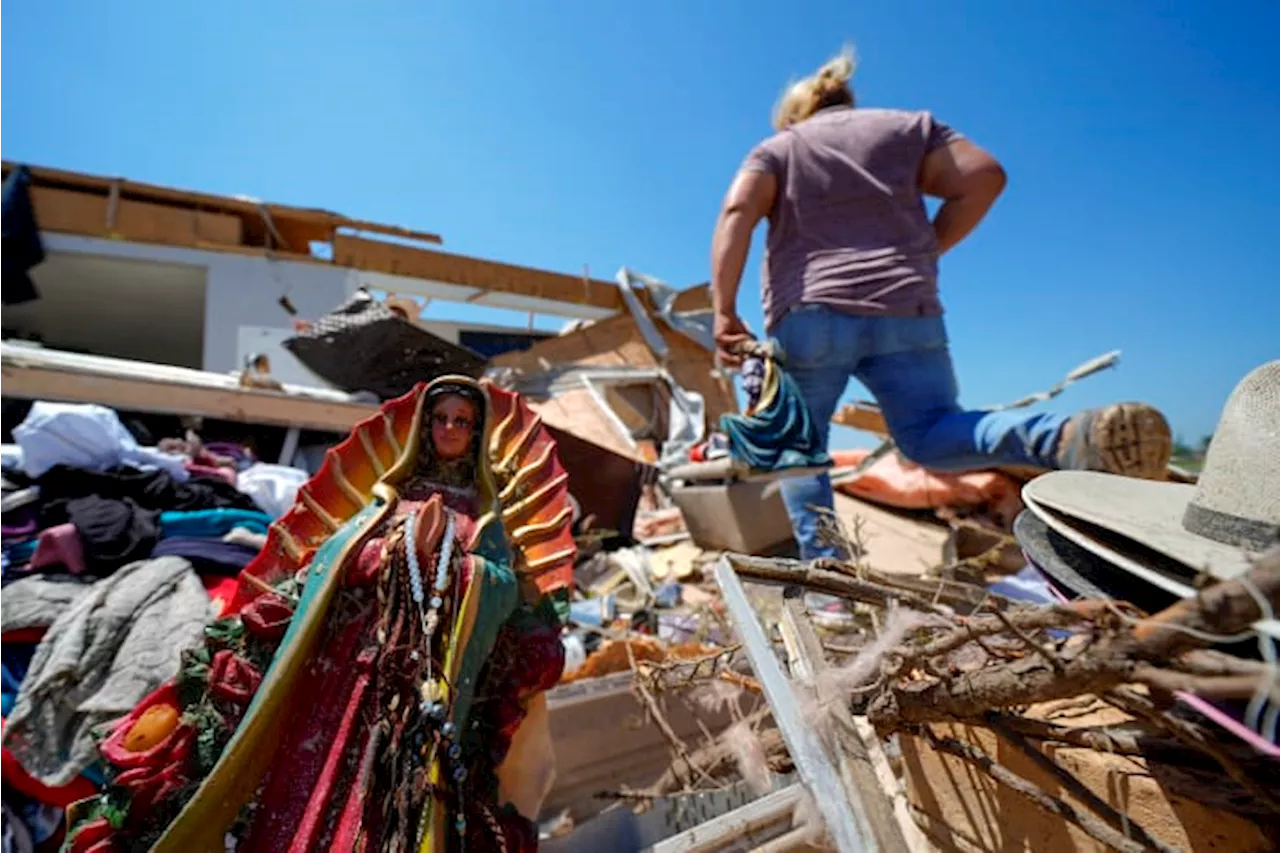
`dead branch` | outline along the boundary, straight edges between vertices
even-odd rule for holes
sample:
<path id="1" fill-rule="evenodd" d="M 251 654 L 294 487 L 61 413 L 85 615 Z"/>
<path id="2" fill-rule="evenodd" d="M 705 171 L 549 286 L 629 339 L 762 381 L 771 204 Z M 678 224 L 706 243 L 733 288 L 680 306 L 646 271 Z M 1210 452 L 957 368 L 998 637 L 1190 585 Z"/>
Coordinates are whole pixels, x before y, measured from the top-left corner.
<path id="1" fill-rule="evenodd" d="M 1270 668 L 1263 662 L 1243 658 L 1213 650 L 1204 649 L 1185 652 L 1176 660 L 1176 666 L 1183 671 L 1205 676 L 1246 675 L 1261 677 L 1270 674 Z"/>
<path id="2" fill-rule="evenodd" d="M 995 732 L 1012 744 L 1042 770 L 1051 775 L 1074 797 L 1103 819 L 1112 827 L 1146 847 L 1165 853 L 1172 853 L 1179 849 L 1171 846 L 1156 838 L 1129 817 L 1122 815 L 1070 773 L 1017 732 L 997 719 L 990 721 Z"/>
<path id="3" fill-rule="evenodd" d="M 1273 701 L 1280 701 L 1280 690 L 1270 673 L 1259 675 L 1240 675 L 1206 676 L 1161 669 L 1147 664 L 1140 664 L 1134 667 L 1131 679 L 1168 692 L 1183 691 L 1195 693 L 1209 699 L 1248 699 L 1261 689 L 1268 691 Z"/>
<path id="4" fill-rule="evenodd" d="M 908 592 L 932 602 L 968 612 L 988 604 L 995 600 L 995 609 L 1014 604 L 1000 596 L 994 596 L 983 587 L 946 578 L 924 577 L 883 572 L 866 566 L 851 566 L 829 558 L 821 558 L 813 561 L 816 568 L 875 584 L 879 586 Z"/>
<path id="5" fill-rule="evenodd" d="M 724 744 L 718 741 L 706 745 L 690 753 L 690 760 L 707 775 L 716 776 L 734 771 L 737 759 L 734 753 Z M 759 733 L 760 742 L 767 758 L 769 768 L 771 772 L 785 774 L 794 769 L 780 731 L 776 729 L 768 729 Z M 673 768 L 668 769 L 648 791 L 665 795 L 666 793 L 679 787 L 678 777 Z"/>
<path id="6" fill-rule="evenodd" d="M 698 768 L 690 761 L 688 748 L 676 733 L 663 713 L 654 695 L 640 679 L 633 679 L 633 683 L 651 718 L 667 740 L 678 758 L 682 761 L 689 772 L 688 780 L 691 784 L 694 775 L 700 775 L 714 786 L 718 784 L 716 780 Z M 627 651 L 632 671 L 636 669 L 636 659 L 629 643 Z"/>
<path id="7" fill-rule="evenodd" d="M 741 645 L 735 644 L 695 658 L 647 662 L 641 662 L 635 676 L 644 679 L 648 687 L 655 692 L 685 689 L 697 682 L 730 675 L 741 676 L 733 669 Z M 735 678 L 733 683 L 739 683 L 740 678 Z"/>
<path id="8" fill-rule="evenodd" d="M 1246 686 L 1233 675 L 1205 682 L 1199 675 L 1194 682 L 1177 678 L 1175 673 L 1142 663 L 1163 664 L 1180 651 L 1210 644 L 1219 635 L 1240 633 L 1263 614 L 1246 585 L 1237 580 L 1220 583 L 1147 619 L 1121 625 L 1062 661 L 1059 669 L 1036 658 L 1007 661 L 953 678 L 895 684 L 871 702 L 867 715 L 882 732 L 898 726 L 979 717 L 988 710 L 1072 697 L 1086 693 L 1098 694 L 1132 681 L 1143 681 L 1159 689 L 1173 683 L 1176 689 L 1206 687 L 1238 694 Z M 1245 576 L 1261 594 L 1280 605 L 1280 557 L 1254 566 Z M 1254 677 L 1249 683 L 1256 688 L 1259 682 Z"/>
<path id="9" fill-rule="evenodd" d="M 1069 727 L 1031 718 L 996 712 L 991 712 L 985 717 L 993 727 L 997 724 L 1026 737 L 1041 741 L 1052 742 L 1123 756 L 1143 756 L 1150 746 L 1149 732 L 1129 726 L 1099 726 Z"/>
<path id="10" fill-rule="evenodd" d="M 1165 660 L 1186 649 L 1201 648 L 1212 643 L 1202 635 L 1233 635 L 1242 632 L 1264 615 L 1253 593 L 1257 593 L 1268 602 L 1273 610 L 1280 609 L 1280 549 L 1275 549 L 1239 578 L 1218 583 L 1200 591 L 1196 596 L 1182 600 L 1159 613 L 1138 622 L 1133 629 L 1133 635 L 1141 647 L 1142 655 L 1146 660 Z"/>
<path id="11" fill-rule="evenodd" d="M 1217 767 L 1216 761 L 1196 750 L 1188 750 L 1185 741 L 1164 735 L 1152 729 L 1138 727 L 1132 724 L 1071 727 L 1017 715 L 992 712 L 987 715 L 988 722 L 995 722 L 1031 739 L 1129 757 L 1140 757 L 1148 761 L 1162 764 L 1201 767 Z M 1222 743 L 1218 745 L 1223 753 L 1244 765 L 1269 760 L 1261 757 L 1256 751 L 1243 744 Z"/>
<path id="12" fill-rule="evenodd" d="M 1026 646 L 1033 652 L 1040 655 L 1060 674 L 1064 672 L 1064 664 L 1053 650 L 1039 644 L 1009 619 L 1007 615 L 997 610 L 995 614 L 998 620 Z"/>
<path id="13" fill-rule="evenodd" d="M 960 627 L 926 644 L 908 649 L 901 655 L 900 666 L 945 654 L 981 637 L 997 634 L 1006 629 L 1006 623 L 996 616 L 984 614 L 967 618 L 962 622 Z M 1009 622 L 1024 630 L 1036 630 L 1048 628 L 1064 628 L 1078 623 L 1085 618 L 1081 613 L 1063 608 L 1054 607 L 1043 609 L 1031 609 L 1004 615 Z"/>
<path id="14" fill-rule="evenodd" d="M 688 762 L 705 777 L 714 776 L 733 771 L 736 761 L 735 753 L 721 741 L 712 741 L 687 754 Z M 759 735 L 771 772 L 788 774 L 794 769 L 780 732 L 776 727 L 762 730 Z M 674 763 L 654 784 L 644 789 L 625 792 L 632 798 L 655 798 L 670 795 L 687 788 L 684 775 Z M 742 722 L 753 728 L 771 719 L 772 711 L 766 706 L 743 718 Z"/>
<path id="15" fill-rule="evenodd" d="M 1064 818 L 1077 826 L 1096 841 L 1122 853 L 1142 853 L 1146 848 L 1137 840 L 1126 837 L 1090 813 L 1081 811 L 1065 801 L 1049 794 L 1035 784 L 1013 772 L 976 747 L 953 738 L 940 736 L 931 731 L 927 726 L 919 730 L 935 749 L 956 756 L 982 770 L 999 782 L 1051 814 Z"/>
<path id="16" fill-rule="evenodd" d="M 800 585 L 812 590 L 862 602 L 887 609 L 892 601 L 911 608 L 926 612 L 937 611 L 932 602 L 911 592 L 866 581 L 797 561 L 735 556 L 731 558 L 737 574 L 753 580 L 786 585 Z"/>
<path id="17" fill-rule="evenodd" d="M 1132 667 L 1131 661 L 1124 656 L 1104 652 L 1083 653 L 1064 663 L 1061 672 L 1040 658 L 1029 657 L 1001 663 L 953 678 L 892 685 L 872 701 L 867 712 L 870 721 L 884 734 L 901 726 L 981 717 L 990 709 L 1032 704 L 1077 696 L 1124 683 Z"/>
<path id="18" fill-rule="evenodd" d="M 1221 766 L 1199 750 L 1187 748 L 1186 742 L 1128 725 L 1071 728 L 1014 715 L 994 712 L 988 715 L 988 722 L 995 722 L 1029 739 L 1143 760 L 1149 774 L 1159 779 L 1162 788 L 1209 806 L 1251 816 L 1270 813 L 1267 806 L 1236 781 L 1222 778 Z M 1253 765 L 1260 779 L 1270 771 L 1269 760 L 1243 744 L 1224 743 L 1219 745 L 1221 751 L 1243 765 Z"/>

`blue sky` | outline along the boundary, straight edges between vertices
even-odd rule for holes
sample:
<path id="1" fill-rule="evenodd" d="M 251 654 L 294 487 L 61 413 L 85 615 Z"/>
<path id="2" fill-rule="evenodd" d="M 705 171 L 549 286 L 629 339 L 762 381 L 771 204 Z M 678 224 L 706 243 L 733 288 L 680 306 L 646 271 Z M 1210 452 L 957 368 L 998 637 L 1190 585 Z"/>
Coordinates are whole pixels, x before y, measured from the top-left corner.
<path id="1" fill-rule="evenodd" d="M 1177 431 L 1191 440 L 1212 429 L 1231 387 L 1253 366 L 1280 355 L 1280 280 L 1276 268 L 1280 122 L 1280 3 L 1106 2 L 816 2 L 804 7 L 745 0 L 662 2 L 242 2 L 198 3 L 50 1 L 10 4 L 0 36 L 4 158 L 336 210 L 348 215 L 440 232 L 452 251 L 607 278 L 624 264 L 682 286 L 708 279 L 708 240 L 721 196 L 742 156 L 768 132 L 769 110 L 785 82 L 814 68 L 847 41 L 855 43 L 862 63 L 854 82 L 861 104 L 928 109 L 998 155 L 1010 173 L 1009 188 L 979 232 L 944 260 L 941 281 L 964 403 L 986 405 L 1045 388 L 1078 362 L 1113 348 L 1125 351 L 1119 368 L 1075 386 L 1050 406 L 1062 411 L 1117 399 L 1143 399 L 1164 407 Z M 757 328 L 760 232 L 744 286 L 742 313 Z"/>

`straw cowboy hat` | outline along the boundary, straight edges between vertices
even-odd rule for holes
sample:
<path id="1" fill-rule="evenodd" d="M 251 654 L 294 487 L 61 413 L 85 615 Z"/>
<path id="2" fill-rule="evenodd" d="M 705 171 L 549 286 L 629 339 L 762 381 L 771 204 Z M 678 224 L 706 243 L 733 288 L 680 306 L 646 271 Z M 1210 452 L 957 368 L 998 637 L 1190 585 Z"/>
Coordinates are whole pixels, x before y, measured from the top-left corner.
<path id="1" fill-rule="evenodd" d="M 1220 579 L 1234 578 L 1250 568 L 1250 556 L 1280 543 L 1280 359 L 1257 367 L 1238 384 L 1226 403 L 1196 485 L 1135 479 L 1089 471 L 1054 471 L 1031 481 L 1022 489 L 1025 506 L 1055 534 L 1119 567 L 1181 598 L 1194 593 L 1194 580 L 1201 571 Z M 1022 545 L 1035 562 L 1060 562 L 1061 554 L 1041 553 L 1046 537 L 1028 536 Z"/>

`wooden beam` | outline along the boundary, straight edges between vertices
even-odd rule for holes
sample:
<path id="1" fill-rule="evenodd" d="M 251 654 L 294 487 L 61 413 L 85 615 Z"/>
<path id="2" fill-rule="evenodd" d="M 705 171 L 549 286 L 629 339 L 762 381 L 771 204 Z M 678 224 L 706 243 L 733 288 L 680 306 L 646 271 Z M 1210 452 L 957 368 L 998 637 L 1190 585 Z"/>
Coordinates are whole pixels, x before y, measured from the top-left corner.
<path id="1" fill-rule="evenodd" d="M 337 233 L 333 239 L 333 258 L 336 265 L 494 291 L 550 300 L 591 306 L 613 311 L 625 311 L 621 293 L 614 283 L 497 262 Z"/>
<path id="2" fill-rule="evenodd" d="M 866 431 L 882 437 L 888 436 L 889 432 L 883 416 L 878 406 L 872 402 L 858 401 L 844 406 L 831 418 L 833 424 Z"/>
<path id="3" fill-rule="evenodd" d="M 880 748 L 873 731 L 870 741 L 855 725 L 853 716 L 844 701 L 833 702 L 835 741 L 835 762 L 848 797 L 865 805 L 869 822 L 881 848 L 922 853 L 928 849 L 920 843 L 918 826 L 903 824 L 890 799 L 896 788 L 884 786 L 883 780 L 878 777 L 872 751 Z M 829 669 L 824 650 L 810 620 L 802 598 L 797 596 L 784 599 L 780 631 L 791 661 L 793 678 L 798 678 L 814 683 Z"/>
<path id="4" fill-rule="evenodd" d="M 215 249 L 240 247 L 243 233 L 242 221 L 238 216 L 129 199 L 117 199 L 92 193 L 35 186 L 29 192 L 41 230 L 127 240 L 131 242 Z"/>
<path id="5" fill-rule="evenodd" d="M 337 228 L 348 228 L 438 244 L 442 242 L 440 235 L 408 229 L 398 226 L 353 219 L 328 210 L 262 202 L 251 199 L 175 188 L 124 179 L 28 165 L 34 186 L 76 191 L 84 193 L 153 203 L 206 212 L 231 214 L 241 218 L 249 245 L 260 246 L 271 244 L 273 249 L 282 248 L 267 239 L 273 227 L 286 244 L 283 248 L 299 254 L 306 253 L 310 242 L 330 242 Z M 6 176 L 20 164 L 4 160 L 1 173 Z M 43 221 L 37 209 L 37 221 Z"/>
<path id="6" fill-rule="evenodd" d="M 436 244 L 442 244 L 442 238 L 437 234 L 412 230 L 398 226 L 381 224 L 362 220 L 346 220 L 339 226 L 354 230 L 381 234 Z"/>
<path id="7" fill-rule="evenodd" d="M 181 206 L 196 207 L 208 210 L 257 215 L 263 207 L 275 215 L 332 227 L 347 221 L 345 216 L 325 210 L 264 203 L 242 198 L 181 189 L 112 177 L 108 177 L 46 167 L 27 165 L 34 184 L 95 192 L 106 195 L 114 191 L 122 197 L 130 197 Z M 6 176 L 20 164 L 4 160 L 2 171 Z"/>
<path id="8" fill-rule="evenodd" d="M 127 411 L 179 415 L 195 415 L 238 422 L 346 433 L 359 421 L 375 412 L 375 406 L 237 387 L 205 387 L 187 382 L 140 378 L 103 371 L 90 372 L 53 365 L 24 364 L 22 356 L 6 351 L 0 374 L 3 380 L 3 396 L 10 398 L 96 404 Z"/>
<path id="9" fill-rule="evenodd" d="M 738 634 L 800 776 L 809 789 L 826 824 L 828 832 L 839 853 L 873 853 L 878 849 L 877 840 L 869 825 L 865 807 L 860 800 L 848 797 L 838 774 L 811 725 L 804 719 L 799 702 L 748 599 L 744 588 L 728 556 L 722 556 L 715 566 L 715 577 Z"/>

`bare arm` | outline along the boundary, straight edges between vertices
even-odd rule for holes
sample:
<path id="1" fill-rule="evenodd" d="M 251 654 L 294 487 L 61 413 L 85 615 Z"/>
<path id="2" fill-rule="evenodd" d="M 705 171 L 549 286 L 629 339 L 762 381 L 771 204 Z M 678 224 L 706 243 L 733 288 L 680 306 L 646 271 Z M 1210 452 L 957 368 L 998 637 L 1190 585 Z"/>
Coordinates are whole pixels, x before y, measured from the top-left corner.
<path id="1" fill-rule="evenodd" d="M 967 140 L 959 139 L 930 152 L 925 158 L 920 177 L 920 189 L 928 195 L 945 199 L 932 224 L 939 244 L 939 254 L 945 253 L 964 239 L 983 219 L 1006 185 L 1007 177 L 1003 168 L 992 155 Z"/>
<path id="2" fill-rule="evenodd" d="M 739 172 L 725 197 L 712 239 L 712 294 L 715 313 L 715 331 L 722 361 L 729 364 L 737 363 L 729 349 L 734 342 L 749 337 L 737 315 L 737 297 L 754 229 L 773 207 L 777 190 L 777 179 L 770 173 L 749 170 Z"/>

